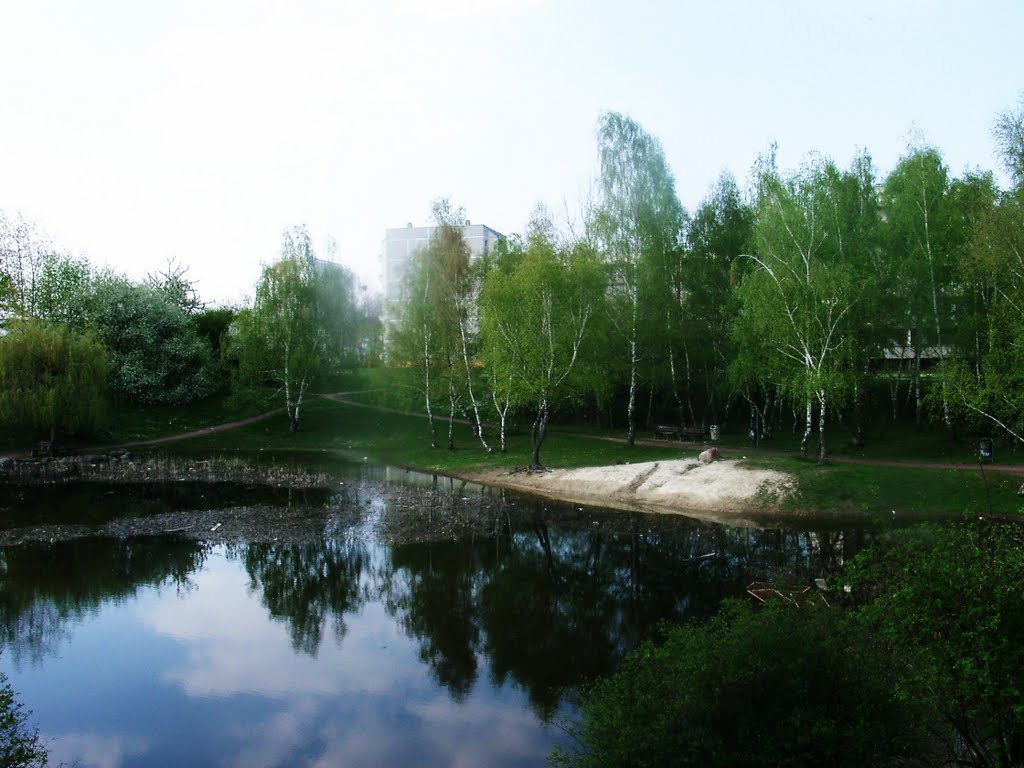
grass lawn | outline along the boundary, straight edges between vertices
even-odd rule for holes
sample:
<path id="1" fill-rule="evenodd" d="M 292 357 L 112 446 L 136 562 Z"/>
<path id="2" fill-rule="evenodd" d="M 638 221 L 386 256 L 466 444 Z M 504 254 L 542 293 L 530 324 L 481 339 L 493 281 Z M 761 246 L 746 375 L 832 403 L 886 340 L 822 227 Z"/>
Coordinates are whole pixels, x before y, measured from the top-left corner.
<path id="1" fill-rule="evenodd" d="M 241 429 L 169 444 L 166 450 L 233 452 L 287 451 L 337 455 L 356 460 L 370 459 L 399 466 L 454 473 L 487 468 L 522 467 L 530 464 L 529 432 L 511 435 L 508 453 L 485 454 L 467 425 L 455 424 L 454 436 L 455 450 L 429 448 L 428 421 L 415 415 L 392 413 L 313 397 L 305 408 L 299 433 L 289 434 L 284 414 Z M 1019 515 L 1022 499 L 1016 494 L 1022 478 L 972 468 L 961 471 L 835 464 L 821 467 L 794 457 L 749 452 L 745 447 L 722 446 L 726 458 L 746 457 L 751 466 L 778 469 L 795 475 L 799 491 L 785 503 L 792 509 L 842 514 L 872 514 L 882 518 L 893 515 L 927 516 L 973 514 Z M 542 461 L 549 467 L 566 468 L 696 457 L 696 449 L 682 449 L 676 445 L 626 447 L 623 443 L 553 430 L 542 448 Z M 438 441 L 446 445 L 447 424 L 438 420 Z M 497 434 L 488 436 L 493 445 Z"/>
<path id="2" fill-rule="evenodd" d="M 912 517 L 979 515 L 1020 516 L 1024 501 L 1018 494 L 1023 479 L 1019 476 L 982 470 L 976 464 L 961 470 L 859 465 L 845 463 L 820 466 L 811 461 L 805 462 L 796 457 L 752 455 L 748 461 L 751 466 L 781 470 L 793 475 L 797 482 L 797 492 L 784 502 L 784 508 L 815 512 L 860 514 L 869 513 L 881 519 Z"/>
<path id="3" fill-rule="evenodd" d="M 273 392 L 256 392 L 241 398 L 220 394 L 182 406 L 148 405 L 112 403 L 108 405 L 106 423 L 91 434 L 79 436 L 58 436 L 58 442 L 72 447 L 110 445 L 194 431 L 230 421 L 241 419 L 281 407 L 284 402 Z M 0 452 L 24 451 L 48 437 L 46 431 L 15 428 L 0 429 Z"/>
<path id="4" fill-rule="evenodd" d="M 381 462 L 430 470 L 455 472 L 482 468 L 527 466 L 530 461 L 530 439 L 527 431 L 510 436 L 507 454 L 497 452 L 497 432 L 488 433 L 488 441 L 496 450 L 489 456 L 466 424 L 454 424 L 454 449 L 431 448 L 427 419 L 411 414 L 392 413 L 313 397 L 303 409 L 299 433 L 288 434 L 287 420 L 283 413 L 264 422 L 228 432 L 208 435 L 172 445 L 174 450 L 261 451 L 273 450 L 328 451 L 359 460 L 365 456 Z M 680 450 L 679 446 L 637 447 L 631 450 L 618 442 L 575 437 L 551 431 L 541 451 L 542 462 L 553 467 L 576 467 L 696 456 L 696 450 Z M 447 421 L 436 420 L 440 446 L 447 445 Z"/>

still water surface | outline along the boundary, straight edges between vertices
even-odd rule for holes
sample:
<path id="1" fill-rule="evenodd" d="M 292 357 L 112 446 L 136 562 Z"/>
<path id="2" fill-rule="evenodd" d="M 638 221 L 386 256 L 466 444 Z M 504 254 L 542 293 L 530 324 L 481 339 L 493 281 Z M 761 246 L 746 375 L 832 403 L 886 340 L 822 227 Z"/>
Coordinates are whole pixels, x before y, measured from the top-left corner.
<path id="1" fill-rule="evenodd" d="M 573 714 L 573 687 L 614 668 L 624 652 L 655 632 L 661 620 L 704 617 L 754 579 L 810 578 L 826 573 L 863 546 L 866 533 L 855 531 L 764 530 L 703 524 L 684 518 L 609 512 L 533 500 L 392 470 L 354 469 L 346 493 L 292 496 L 237 489 L 238 505 L 259 503 L 264 519 L 304 519 L 303 531 L 248 530 L 241 538 L 185 535 L 42 537 L 0 548 L 0 664 L 50 745 L 51 763 L 108 768 L 135 766 L 421 765 L 545 765 L 547 752 L 567 739 L 556 723 Z M 90 485 L 0 491 L 3 527 L 59 523 L 63 515 L 103 522 L 118 516 L 232 504 L 225 485 L 166 488 Z M 480 524 L 453 534 L 444 517 L 469 509 Z M 434 505 L 426 515 L 410 511 L 409 504 Z M 413 515 L 416 536 L 401 535 Z"/>

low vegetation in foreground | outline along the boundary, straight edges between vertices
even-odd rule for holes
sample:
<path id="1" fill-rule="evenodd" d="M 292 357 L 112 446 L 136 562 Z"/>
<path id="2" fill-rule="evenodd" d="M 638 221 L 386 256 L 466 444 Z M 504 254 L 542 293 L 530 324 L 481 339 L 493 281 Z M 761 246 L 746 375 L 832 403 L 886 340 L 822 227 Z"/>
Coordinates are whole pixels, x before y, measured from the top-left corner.
<path id="1" fill-rule="evenodd" d="M 703 766 L 827 766 L 903 765 L 1018 766 L 1024 764 L 1024 576 L 1024 533 L 1019 526 L 975 522 L 948 528 L 916 527 L 856 559 L 827 592 L 790 590 L 761 592 L 765 605 L 750 599 L 728 601 L 709 623 L 667 627 L 659 640 L 641 644 L 611 677 L 593 683 L 584 693 L 579 720 L 567 725 L 576 747 L 554 752 L 551 762 L 560 766 Z"/>

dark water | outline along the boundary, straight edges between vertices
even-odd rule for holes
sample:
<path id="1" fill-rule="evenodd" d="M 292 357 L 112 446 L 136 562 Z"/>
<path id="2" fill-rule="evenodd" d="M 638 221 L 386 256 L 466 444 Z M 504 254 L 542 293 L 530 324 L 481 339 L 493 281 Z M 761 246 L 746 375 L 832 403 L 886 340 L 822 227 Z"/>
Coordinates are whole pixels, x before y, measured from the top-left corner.
<path id="1" fill-rule="evenodd" d="M 302 497 L 301 505 L 275 491 L 238 490 L 237 504 L 258 504 L 276 520 L 299 514 L 306 522 L 303 532 L 275 540 L 274 530 L 247 529 L 247 538 L 220 540 L 172 535 L 128 536 L 88 535 L 66 540 L 45 538 L 0 548 L 0 664 L 51 747 L 51 762 L 89 766 L 466 765 L 543 765 L 548 751 L 566 738 L 554 723 L 573 713 L 573 687 L 613 669 L 624 652 L 655 632 L 660 620 L 707 617 L 725 596 L 739 595 L 753 579 L 805 580 L 827 573 L 864 545 L 864 532 L 760 530 L 702 524 L 682 518 L 609 512 L 540 502 L 403 473 L 363 469 L 355 491 Z M 231 503 L 223 483 L 154 492 L 154 486 L 112 489 L 93 484 L 0 493 L 3 527 L 59 524 L 64 517 L 102 522 L 128 515 L 144 516 Z M 476 522 L 452 532 L 445 520 L 463 514 Z M 401 535 L 407 523 L 417 531 L 414 537 Z M 426 515 L 408 506 L 433 505 Z"/>

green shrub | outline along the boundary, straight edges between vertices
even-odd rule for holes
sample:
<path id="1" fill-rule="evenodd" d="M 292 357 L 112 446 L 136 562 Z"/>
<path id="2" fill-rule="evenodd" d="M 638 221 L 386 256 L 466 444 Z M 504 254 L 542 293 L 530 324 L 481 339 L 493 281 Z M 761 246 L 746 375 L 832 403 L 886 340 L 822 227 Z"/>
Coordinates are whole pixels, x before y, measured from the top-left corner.
<path id="1" fill-rule="evenodd" d="M 668 629 L 661 643 L 646 642 L 628 657 L 616 674 L 598 682 L 584 694 L 580 720 L 569 728 L 579 744 L 575 752 L 560 750 L 551 756 L 554 764 L 572 766 L 856 766 L 885 764 L 919 752 L 922 733 L 916 726 L 915 708 L 894 698 L 884 657 L 879 655 L 868 631 L 839 609 L 826 607 L 825 602 L 809 602 L 798 608 L 780 601 L 757 609 L 747 601 L 724 602 L 721 612 L 706 625 L 691 624 Z"/>

